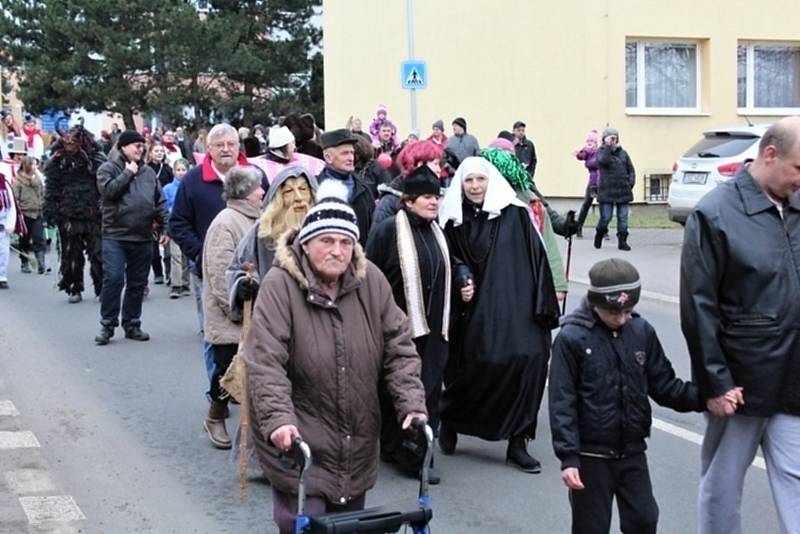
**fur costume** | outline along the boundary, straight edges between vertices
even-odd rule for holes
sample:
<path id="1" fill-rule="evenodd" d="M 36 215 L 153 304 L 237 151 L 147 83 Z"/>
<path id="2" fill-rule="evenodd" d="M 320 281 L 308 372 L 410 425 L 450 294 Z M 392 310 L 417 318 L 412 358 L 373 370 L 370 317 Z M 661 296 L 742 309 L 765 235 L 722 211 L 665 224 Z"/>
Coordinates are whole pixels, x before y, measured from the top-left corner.
<path id="1" fill-rule="evenodd" d="M 44 218 L 50 226 L 58 226 L 60 242 L 60 279 L 58 287 L 70 294 L 83 292 L 84 253 L 88 256 L 95 294 L 99 296 L 102 284 L 101 227 L 100 195 L 96 182 L 96 170 L 106 159 L 101 149 L 95 142 L 92 134 L 79 125 L 67 131 L 54 145 L 52 151 L 53 156 L 48 161 L 44 170 L 47 179 L 45 186 Z M 65 146 L 64 139 L 77 141 L 77 148 Z"/>

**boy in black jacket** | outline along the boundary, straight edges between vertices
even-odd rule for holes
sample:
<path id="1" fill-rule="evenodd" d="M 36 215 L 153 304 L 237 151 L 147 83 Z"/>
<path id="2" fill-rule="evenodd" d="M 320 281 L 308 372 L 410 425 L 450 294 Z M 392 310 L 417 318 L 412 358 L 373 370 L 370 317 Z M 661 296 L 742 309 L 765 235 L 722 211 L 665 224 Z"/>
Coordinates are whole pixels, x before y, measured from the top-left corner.
<path id="1" fill-rule="evenodd" d="M 589 272 L 590 286 L 587 296 L 573 313 L 562 319 L 561 330 L 555 341 L 549 379 L 549 407 L 554 450 L 562 464 L 562 480 L 570 490 L 573 533 L 608 533 L 610 528 L 612 499 L 616 496 L 620 513 L 620 526 L 623 533 L 656 533 L 658 508 L 653 495 L 645 453 L 645 439 L 650 435 L 651 411 L 648 397 L 680 412 L 701 411 L 703 405 L 695 385 L 677 378 L 652 326 L 633 311 L 641 292 L 640 277 L 634 266 L 625 260 L 613 258 L 596 263 Z"/>

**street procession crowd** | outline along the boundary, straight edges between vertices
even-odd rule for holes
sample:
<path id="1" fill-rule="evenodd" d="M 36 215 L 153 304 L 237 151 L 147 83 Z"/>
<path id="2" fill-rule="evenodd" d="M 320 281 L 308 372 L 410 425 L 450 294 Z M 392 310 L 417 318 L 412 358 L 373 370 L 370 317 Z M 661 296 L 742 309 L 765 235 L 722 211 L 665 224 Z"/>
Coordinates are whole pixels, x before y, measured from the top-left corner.
<path id="1" fill-rule="evenodd" d="M 143 300 L 153 285 L 167 285 L 172 300 L 194 294 L 208 384 L 204 428 L 213 447 L 236 450 L 244 440 L 272 487 L 273 518 L 281 532 L 294 532 L 298 476 L 279 458 L 300 436 L 315 453 L 305 510 L 310 514 L 364 509 L 367 491 L 376 483 L 379 459 L 416 478 L 425 460 L 409 440 L 413 420 L 428 422 L 438 441 L 438 454 L 455 455 L 460 434 L 507 443 L 506 464 L 526 473 L 540 473 L 541 464 L 526 448 L 537 435 L 538 413 L 547 389 L 552 442 L 572 509 L 572 533 L 609 532 L 613 499 L 617 499 L 622 533 L 656 533 L 659 509 L 653 495 L 645 451 L 651 425 L 650 399 L 681 412 L 705 412 L 707 420 L 698 501 L 699 533 L 741 533 L 740 505 L 745 472 L 761 446 L 782 531 L 800 534 L 800 343 L 797 326 L 800 311 L 800 118 L 786 118 L 773 125 L 762 138 L 757 159 L 702 200 L 686 225 L 681 277 L 681 321 L 692 361 L 693 381 L 678 379 L 653 327 L 634 310 L 643 290 L 636 266 L 612 256 L 591 267 L 587 295 L 567 314 L 563 307 L 569 286 L 556 235 L 578 238 L 595 199 L 601 208 L 593 245 L 602 248 L 616 207 L 617 250 L 628 251 L 628 216 L 636 174 L 615 128 L 591 129 L 573 157 L 587 169 L 586 193 L 577 218 L 554 211 L 535 184 L 537 154 L 521 120 L 482 147 L 461 116 L 454 119 L 449 137 L 442 120 L 433 122 L 429 137 L 414 132 L 401 141 L 386 108 L 380 105 L 367 128 L 353 116 L 344 128 L 321 131 L 310 114 L 290 114 L 271 127 L 238 128 L 222 122 L 196 132 L 165 128 L 103 132 L 97 139 L 80 124 L 61 132 L 46 149 L 33 116 L 19 129 L 10 114 L 3 117 L 0 174 L 0 287 L 7 289 L 12 234 L 22 273 L 48 274 L 45 250 L 56 248 L 58 286 L 75 305 L 83 299 L 85 261 L 101 311 L 96 345 L 109 345 L 121 325 L 125 339 L 150 340 L 142 325 Z M 242 423 L 232 436 L 228 431 L 229 403 L 243 400 Z M 431 484 L 447 481 L 434 459 L 429 467 Z"/>

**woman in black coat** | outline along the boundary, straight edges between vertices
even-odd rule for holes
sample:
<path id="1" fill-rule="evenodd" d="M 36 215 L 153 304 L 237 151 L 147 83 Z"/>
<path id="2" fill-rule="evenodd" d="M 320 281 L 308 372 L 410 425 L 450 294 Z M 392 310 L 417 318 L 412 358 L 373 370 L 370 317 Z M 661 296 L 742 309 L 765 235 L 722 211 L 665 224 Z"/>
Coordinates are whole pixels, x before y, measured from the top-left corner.
<path id="1" fill-rule="evenodd" d="M 367 256 L 387 277 L 398 305 L 409 317 L 417 350 L 422 360 L 422 380 L 425 387 L 429 423 L 435 430 L 438 425 L 438 407 L 443 375 L 447 360 L 451 281 L 449 254 L 444 234 L 437 224 L 440 190 L 437 169 L 433 169 L 427 164 L 423 164 L 404 179 L 399 211 L 373 228 L 366 246 Z M 381 433 L 381 457 L 416 476 L 423 459 L 403 445 L 403 434 L 397 422 L 388 393 L 381 391 L 383 427 Z M 438 482 L 438 475 L 431 478 L 432 483 Z"/>

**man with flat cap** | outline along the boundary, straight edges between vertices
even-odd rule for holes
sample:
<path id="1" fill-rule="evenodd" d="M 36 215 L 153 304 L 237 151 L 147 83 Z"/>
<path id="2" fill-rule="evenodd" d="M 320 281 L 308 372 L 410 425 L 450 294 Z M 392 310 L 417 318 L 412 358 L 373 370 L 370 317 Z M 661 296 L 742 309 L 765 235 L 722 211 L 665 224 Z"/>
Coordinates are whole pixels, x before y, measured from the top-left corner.
<path id="1" fill-rule="evenodd" d="M 321 143 L 326 166 L 317 178 L 320 184 L 326 179 L 335 179 L 340 181 L 348 188 L 348 201 L 356 214 L 360 237 L 359 241 L 362 246 L 366 246 L 366 241 L 372 222 L 372 215 L 375 205 L 375 200 L 370 190 L 355 174 L 354 159 L 354 146 L 358 140 L 348 129 L 337 129 L 322 134 Z"/>

